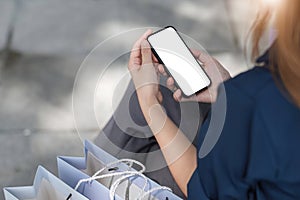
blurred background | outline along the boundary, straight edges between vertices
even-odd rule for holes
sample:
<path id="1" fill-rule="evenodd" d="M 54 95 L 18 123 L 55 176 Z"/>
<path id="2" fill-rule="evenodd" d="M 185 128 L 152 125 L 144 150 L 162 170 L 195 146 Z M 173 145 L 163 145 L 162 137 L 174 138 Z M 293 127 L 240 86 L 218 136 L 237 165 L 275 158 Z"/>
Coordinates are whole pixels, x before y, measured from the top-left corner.
<path id="1" fill-rule="evenodd" d="M 7 186 L 32 185 L 36 167 L 40 164 L 56 174 L 56 155 L 83 155 L 82 144 L 81 138 L 90 138 L 95 137 L 101 127 L 89 122 L 88 118 L 84 115 L 80 116 L 85 123 L 80 138 L 76 131 L 72 109 L 72 96 L 73 86 L 77 71 L 84 59 L 93 48 L 101 42 L 114 35 L 134 29 L 146 27 L 163 27 L 169 25 L 173 25 L 181 32 L 192 38 L 203 46 L 209 53 L 217 58 L 230 72 L 234 76 L 249 68 L 243 54 L 244 41 L 250 24 L 253 20 L 254 8 L 245 0 L 190 0 L 186 1 L 178 0 L 85 0 L 0 0 L 0 156 L 0 188 Z M 104 125 L 112 111 L 105 107 L 109 100 L 107 93 L 111 92 L 113 80 L 120 78 L 120 72 L 126 70 L 127 59 L 122 59 L 116 69 L 106 72 L 110 79 L 103 79 L 100 86 L 104 88 L 101 101 L 103 106 L 101 111 L 100 124 Z M 132 37 L 125 41 L 119 40 L 120 48 L 129 49 L 136 38 Z M 116 46 L 108 46 L 104 56 L 108 56 L 115 51 Z M 101 65 L 101 54 L 98 62 L 94 60 L 99 68 L 106 67 Z M 0 199 L 4 198 L 1 190 Z"/>

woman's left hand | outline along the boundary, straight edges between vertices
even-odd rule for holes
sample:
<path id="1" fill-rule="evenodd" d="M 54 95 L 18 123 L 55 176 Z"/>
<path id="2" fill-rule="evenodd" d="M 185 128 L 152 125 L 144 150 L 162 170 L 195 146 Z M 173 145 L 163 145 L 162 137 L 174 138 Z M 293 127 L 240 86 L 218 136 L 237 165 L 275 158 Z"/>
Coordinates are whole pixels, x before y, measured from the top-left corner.
<path id="1" fill-rule="evenodd" d="M 162 68 L 153 57 L 149 43 L 146 40 L 147 36 L 152 32 L 149 30 L 136 42 L 132 49 L 128 66 L 135 86 L 140 106 L 144 116 L 148 124 L 160 147 L 166 162 L 176 181 L 176 182 L 185 195 L 187 195 L 187 184 L 194 171 L 196 169 L 197 159 L 196 161 L 197 154 L 197 150 L 167 115 L 160 104 L 162 101 L 162 95 L 159 89 L 159 72 L 158 68 Z M 175 152 L 179 152 L 180 156 L 176 157 L 177 153 Z"/>
<path id="2" fill-rule="evenodd" d="M 157 102 L 162 103 L 162 95 L 159 89 L 159 74 L 158 69 L 159 63 L 156 62 L 152 54 L 150 46 L 146 39 L 152 32 L 151 30 L 147 30 L 139 40 L 137 40 L 132 49 L 128 66 L 130 72 L 136 89 L 137 94 L 140 104 L 146 104 L 147 106 L 151 106 Z"/>

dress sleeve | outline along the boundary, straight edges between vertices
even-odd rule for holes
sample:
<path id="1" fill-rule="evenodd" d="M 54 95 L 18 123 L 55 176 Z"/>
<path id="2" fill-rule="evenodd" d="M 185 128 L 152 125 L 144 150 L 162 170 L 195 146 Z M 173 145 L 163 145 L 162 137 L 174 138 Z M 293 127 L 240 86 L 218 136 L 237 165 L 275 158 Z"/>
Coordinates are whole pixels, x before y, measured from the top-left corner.
<path id="1" fill-rule="evenodd" d="M 248 199 L 247 192 L 249 187 L 247 183 L 242 180 L 247 166 L 249 143 L 249 134 L 251 130 L 251 121 L 253 113 L 253 100 L 248 96 L 244 94 L 234 85 L 229 82 L 225 83 L 225 90 L 220 90 L 218 98 L 212 107 L 212 109 L 222 106 L 226 107 L 225 117 L 222 124 L 223 128 L 221 129 L 219 138 L 210 152 L 202 158 L 197 155 L 198 164 L 197 168 L 192 176 L 188 185 L 188 199 Z M 212 110 L 203 125 L 199 133 L 198 148 L 198 153 L 205 140 L 205 138 L 211 134 L 216 134 L 217 129 L 214 127 L 216 126 L 214 118 L 222 119 L 222 113 L 215 112 Z M 224 96 L 226 96 L 226 102 L 224 102 Z"/>

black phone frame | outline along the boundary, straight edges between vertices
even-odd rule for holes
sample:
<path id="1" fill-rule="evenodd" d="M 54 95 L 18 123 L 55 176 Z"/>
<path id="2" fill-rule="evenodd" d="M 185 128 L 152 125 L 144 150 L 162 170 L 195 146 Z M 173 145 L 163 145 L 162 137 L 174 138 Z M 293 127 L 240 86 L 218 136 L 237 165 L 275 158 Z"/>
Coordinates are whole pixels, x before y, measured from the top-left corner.
<path id="1" fill-rule="evenodd" d="M 169 25 L 159 30 L 154 32 L 147 36 L 147 40 L 150 45 L 151 49 L 152 52 L 157 59 L 159 63 L 163 65 L 166 72 L 169 76 L 173 77 L 174 83 L 176 87 L 182 91 L 182 96 L 186 98 L 188 98 L 194 95 L 196 95 L 200 93 L 202 91 L 206 89 L 211 85 L 211 81 L 209 77 L 201 65 L 195 57 L 183 39 L 180 35 L 177 30 L 174 26 Z M 189 52 L 193 55 L 193 57 L 208 78 L 210 82 L 209 85 L 203 88 L 191 95 L 186 95 L 183 91 L 179 86 L 179 85 L 175 79 L 167 68 L 164 64 L 151 44 L 148 39 L 153 35 L 154 35 L 168 28 L 170 28 L 174 29 L 177 34 L 187 48 Z"/>

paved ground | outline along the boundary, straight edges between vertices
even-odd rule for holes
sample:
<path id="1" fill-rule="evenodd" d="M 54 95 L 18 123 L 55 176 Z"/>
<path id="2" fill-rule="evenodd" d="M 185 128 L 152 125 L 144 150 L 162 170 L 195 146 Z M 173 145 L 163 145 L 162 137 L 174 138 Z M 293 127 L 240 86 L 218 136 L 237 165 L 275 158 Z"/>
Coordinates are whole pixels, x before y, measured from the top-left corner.
<path id="1" fill-rule="evenodd" d="M 58 0 L 45 1 L 31 0 L 0 0 L 0 49 L 4 48 L 7 33 L 12 16 L 16 8 L 18 13 L 14 25 L 14 33 L 9 60 L 3 62 L 3 52 L 1 63 L 2 67 L 0 83 L 0 151 L 1 160 L 0 169 L 0 187 L 16 185 L 31 185 L 35 171 L 39 163 L 55 173 L 57 155 L 82 155 L 82 143 L 75 129 L 72 110 L 72 94 L 74 81 L 80 65 L 90 50 L 102 41 L 121 32 L 144 27 L 162 27 L 168 25 L 174 25 L 179 30 L 202 44 L 211 54 L 215 56 L 235 75 L 247 68 L 241 50 L 242 41 L 246 28 L 243 24 L 249 21 L 249 17 L 244 17 L 248 7 L 240 1 L 210 0 L 193 0 L 189 1 L 173 0 L 162 1 L 158 0 L 147 1 L 129 0 L 125 1 L 119 0 L 102 1 L 98 0 L 75 0 L 62 2 Z M 80 133 L 82 138 L 93 138 L 111 114 L 111 102 L 116 84 L 126 70 L 127 56 L 122 56 L 114 62 L 101 81 L 101 91 L 96 100 L 97 119 L 100 125 L 95 122 L 94 116 L 83 113 L 76 114 L 80 123 Z M 105 47 L 105 51 L 92 59 L 93 64 L 101 69 L 105 67 L 101 62 L 106 58 L 111 57 L 117 50 L 128 51 L 133 42 L 143 30 L 139 29 L 128 36 L 121 36 L 114 39 Z M 88 110 L 91 103 L 84 100 L 85 92 L 93 85 L 92 78 L 97 78 L 94 71 L 88 71 L 84 84 L 78 87 L 78 95 L 82 97 L 82 103 L 79 104 L 80 110 Z M 20 6 L 15 7 L 14 1 Z M 191 40 L 191 45 L 196 44 Z"/>

